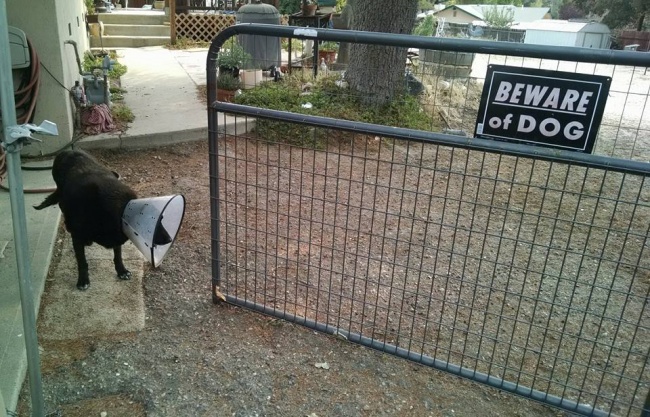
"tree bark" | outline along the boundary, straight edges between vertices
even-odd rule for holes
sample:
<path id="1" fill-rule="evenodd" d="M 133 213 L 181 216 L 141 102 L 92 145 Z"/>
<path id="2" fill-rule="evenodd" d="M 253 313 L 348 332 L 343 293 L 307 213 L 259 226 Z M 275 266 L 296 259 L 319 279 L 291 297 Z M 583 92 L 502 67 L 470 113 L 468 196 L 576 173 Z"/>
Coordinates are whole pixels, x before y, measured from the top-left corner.
<path id="1" fill-rule="evenodd" d="M 645 13 L 641 13 L 638 18 L 637 20 L 636 29 L 638 31 L 642 31 L 643 29 L 643 25 L 645 17 Z"/>
<path id="2" fill-rule="evenodd" d="M 405 89 L 405 71 L 407 52 L 407 48 L 400 48 L 358 44 L 351 44 L 350 59 L 346 75 L 350 88 L 358 92 L 363 103 L 368 105 L 379 106 L 390 102 Z M 352 29 L 357 30 L 406 34 L 410 34 L 413 29 L 419 0 L 402 0 L 398 3 L 394 0 L 347 0 L 352 8 Z"/>

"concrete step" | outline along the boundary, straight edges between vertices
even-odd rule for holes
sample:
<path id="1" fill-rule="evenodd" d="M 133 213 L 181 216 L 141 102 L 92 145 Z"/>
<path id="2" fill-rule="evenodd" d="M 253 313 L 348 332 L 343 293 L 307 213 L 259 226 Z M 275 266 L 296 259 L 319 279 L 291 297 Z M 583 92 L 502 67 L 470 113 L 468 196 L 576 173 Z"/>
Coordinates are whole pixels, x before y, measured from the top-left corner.
<path id="1" fill-rule="evenodd" d="M 170 25 L 142 25 L 120 24 L 104 24 L 104 30 L 105 36 L 165 36 L 170 37 Z"/>
<path id="2" fill-rule="evenodd" d="M 94 36 L 90 38 L 90 48 L 133 48 L 153 46 L 162 46 L 170 43 L 171 39 L 169 35 L 165 36 L 104 36 L 102 40 L 98 37 Z"/>
<path id="3" fill-rule="evenodd" d="M 99 20 L 105 24 L 119 24 L 142 25 L 161 25 L 169 21 L 169 16 L 165 16 L 163 12 L 152 11 L 134 12 L 114 12 L 110 13 L 98 13 Z"/>

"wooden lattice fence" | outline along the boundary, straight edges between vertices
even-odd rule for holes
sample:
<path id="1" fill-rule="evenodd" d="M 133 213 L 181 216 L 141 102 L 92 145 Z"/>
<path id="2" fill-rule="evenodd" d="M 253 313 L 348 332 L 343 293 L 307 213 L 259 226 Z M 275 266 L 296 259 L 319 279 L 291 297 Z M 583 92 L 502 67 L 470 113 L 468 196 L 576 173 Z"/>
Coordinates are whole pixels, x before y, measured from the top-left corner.
<path id="1" fill-rule="evenodd" d="M 236 19 L 234 15 L 225 15 L 187 14 L 177 14 L 175 18 L 176 38 L 184 38 L 196 41 L 201 41 L 210 42 L 216 35 L 229 26 L 234 25 Z"/>
<path id="2" fill-rule="evenodd" d="M 236 23 L 236 19 L 235 15 L 221 14 L 176 14 L 174 17 L 174 23 L 173 27 L 175 31 L 175 35 L 172 39 L 184 38 L 198 41 L 211 42 L 215 36 L 228 27 Z M 280 20 L 282 25 L 288 25 L 288 16 L 283 15 Z"/>

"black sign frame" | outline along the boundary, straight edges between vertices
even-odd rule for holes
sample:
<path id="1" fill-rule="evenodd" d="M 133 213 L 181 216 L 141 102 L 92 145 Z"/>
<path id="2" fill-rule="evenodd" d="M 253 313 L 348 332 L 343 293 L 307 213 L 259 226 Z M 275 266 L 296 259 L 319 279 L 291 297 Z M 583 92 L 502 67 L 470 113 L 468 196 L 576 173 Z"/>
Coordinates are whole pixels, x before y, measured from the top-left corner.
<path id="1" fill-rule="evenodd" d="M 476 122 L 474 137 L 543 146 L 587 153 L 592 152 L 604 111 L 612 77 L 595 75 L 489 64 Z"/>

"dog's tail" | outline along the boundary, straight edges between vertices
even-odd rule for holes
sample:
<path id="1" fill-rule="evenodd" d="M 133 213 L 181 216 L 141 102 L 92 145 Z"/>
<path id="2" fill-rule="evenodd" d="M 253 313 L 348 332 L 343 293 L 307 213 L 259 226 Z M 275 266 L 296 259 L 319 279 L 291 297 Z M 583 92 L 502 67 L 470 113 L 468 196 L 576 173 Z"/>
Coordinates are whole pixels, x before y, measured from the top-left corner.
<path id="1" fill-rule="evenodd" d="M 58 189 L 53 192 L 53 193 L 46 197 L 44 201 L 38 205 L 37 205 L 33 207 L 37 210 L 41 210 L 42 209 L 59 203 L 59 196 Z"/>

